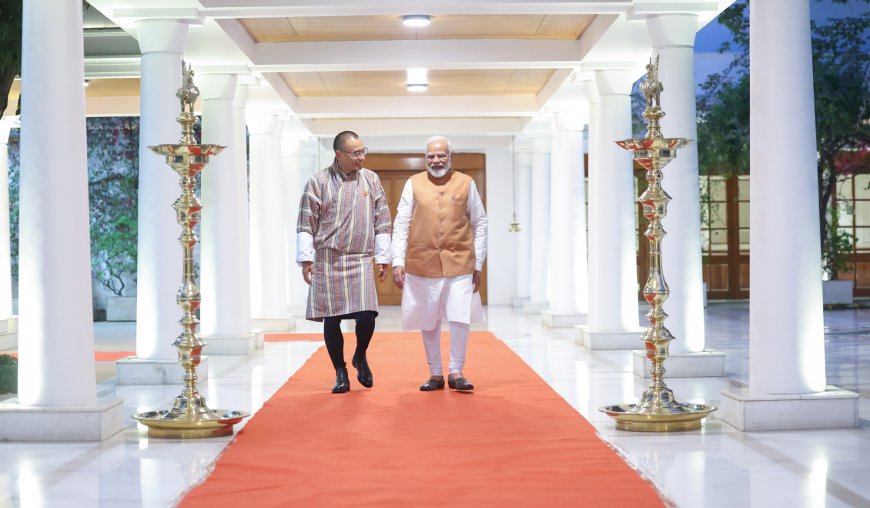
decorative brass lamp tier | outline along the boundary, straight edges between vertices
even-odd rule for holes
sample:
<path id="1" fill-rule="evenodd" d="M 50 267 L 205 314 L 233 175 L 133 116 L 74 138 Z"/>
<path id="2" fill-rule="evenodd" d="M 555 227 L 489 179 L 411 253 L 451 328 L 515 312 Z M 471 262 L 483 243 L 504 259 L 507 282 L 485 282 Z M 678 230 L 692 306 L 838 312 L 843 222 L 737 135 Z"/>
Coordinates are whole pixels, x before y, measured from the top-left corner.
<path id="1" fill-rule="evenodd" d="M 651 307 L 646 315 L 651 325 L 643 335 L 647 357 L 651 362 L 651 383 L 643 393 L 639 403 L 605 406 L 599 409 L 616 420 L 616 428 L 620 430 L 657 432 L 664 431 L 682 431 L 700 428 L 702 419 L 718 408 L 707 404 L 679 403 L 664 382 L 664 362 L 669 356 L 669 342 L 675 339 L 663 323 L 667 316 L 662 307 L 669 296 L 669 290 L 662 271 L 661 256 L 661 242 L 666 233 L 662 226 L 662 220 L 667 212 L 667 206 L 671 198 L 662 188 L 661 181 L 663 177 L 662 168 L 676 157 L 676 150 L 687 145 L 691 141 L 684 138 L 665 138 L 661 135 L 659 122 L 664 113 L 658 105 L 659 95 L 663 88 L 657 77 L 658 57 L 654 65 L 652 61 L 647 66 L 647 80 L 640 86 L 646 97 L 647 107 L 643 115 L 648 121 L 647 137 L 622 140 L 616 142 L 620 147 L 632 151 L 634 160 L 646 169 L 647 189 L 636 199 L 642 205 L 644 217 L 650 222 L 644 234 L 649 241 L 649 275 L 643 290 L 644 298 Z"/>
<path id="2" fill-rule="evenodd" d="M 173 204 L 178 222 L 183 230 L 179 238 L 183 251 L 183 269 L 182 284 L 175 299 L 182 311 L 181 325 L 182 331 L 173 344 L 178 351 L 179 362 L 184 370 L 183 378 L 184 387 L 171 409 L 135 413 L 133 418 L 147 427 L 149 436 L 164 438 L 200 438 L 232 435 L 234 425 L 250 414 L 243 411 L 220 409 L 213 410 L 208 408 L 204 398 L 196 389 L 196 368 L 200 362 L 202 349 L 205 344 L 197 333 L 198 319 L 196 315 L 201 299 L 194 272 L 193 249 L 198 240 L 193 230 L 199 220 L 202 204 L 195 192 L 195 177 L 208 164 L 210 156 L 220 153 L 225 147 L 212 144 L 196 144 L 193 135 L 193 125 L 196 120 L 191 109 L 199 93 L 192 81 L 193 71 L 183 65 L 184 84 L 177 94 L 182 104 L 182 112 L 177 119 L 182 126 L 182 136 L 180 144 L 166 144 L 148 147 L 154 152 L 165 156 L 167 164 L 180 176 L 181 195 Z"/>

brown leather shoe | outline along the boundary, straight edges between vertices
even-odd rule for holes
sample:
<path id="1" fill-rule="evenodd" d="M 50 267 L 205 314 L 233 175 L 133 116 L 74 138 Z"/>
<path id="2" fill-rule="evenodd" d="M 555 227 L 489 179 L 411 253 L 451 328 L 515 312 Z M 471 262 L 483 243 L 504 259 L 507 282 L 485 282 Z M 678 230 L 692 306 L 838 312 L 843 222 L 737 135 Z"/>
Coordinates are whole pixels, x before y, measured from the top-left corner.
<path id="1" fill-rule="evenodd" d="M 458 391 L 473 391 L 475 386 L 465 378 L 461 376 L 454 379 L 448 378 L 448 384 L 449 388 L 454 389 Z"/>
<path id="2" fill-rule="evenodd" d="M 430 391 L 443 389 L 445 385 L 443 376 L 441 379 L 433 378 L 428 379 L 425 383 L 420 386 L 420 391 Z"/>

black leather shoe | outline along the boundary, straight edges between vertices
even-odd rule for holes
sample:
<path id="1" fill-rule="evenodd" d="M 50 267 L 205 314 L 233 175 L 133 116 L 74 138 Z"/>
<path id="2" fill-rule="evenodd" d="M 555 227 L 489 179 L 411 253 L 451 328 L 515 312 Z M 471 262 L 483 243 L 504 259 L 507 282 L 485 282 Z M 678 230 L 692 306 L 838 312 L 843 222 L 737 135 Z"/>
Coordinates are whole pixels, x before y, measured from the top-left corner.
<path id="1" fill-rule="evenodd" d="M 443 377 L 441 379 L 429 378 L 425 383 L 420 386 L 420 391 L 431 391 L 436 390 L 443 389 L 445 384 Z"/>
<path id="2" fill-rule="evenodd" d="M 448 379 L 448 384 L 449 388 L 454 389 L 458 391 L 473 391 L 474 387 L 466 378 L 460 376 L 454 379 Z"/>
<path id="3" fill-rule="evenodd" d="M 336 381 L 332 389 L 332 393 L 344 393 L 350 390 L 348 374 L 346 367 L 342 367 L 337 369 L 336 370 Z"/>
<path id="4" fill-rule="evenodd" d="M 367 363 L 367 359 L 365 357 L 357 358 L 355 355 L 352 359 L 352 365 L 357 369 L 358 373 L 357 378 L 361 385 L 370 389 L 373 385 L 373 378 L 372 373 Z"/>

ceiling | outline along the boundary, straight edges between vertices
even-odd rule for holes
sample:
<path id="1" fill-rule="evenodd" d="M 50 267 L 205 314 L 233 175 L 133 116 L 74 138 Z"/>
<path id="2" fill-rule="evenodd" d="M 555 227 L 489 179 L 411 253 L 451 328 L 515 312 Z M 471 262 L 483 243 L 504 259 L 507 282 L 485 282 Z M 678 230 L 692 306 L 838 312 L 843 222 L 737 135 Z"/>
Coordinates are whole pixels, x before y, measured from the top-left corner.
<path id="1" fill-rule="evenodd" d="M 640 76 L 651 51 L 644 19 L 651 14 L 682 12 L 697 14 L 699 29 L 730 4 L 732 0 L 695 1 L 687 0 L 442 0 L 437 2 L 408 0 L 91 0 L 85 14 L 85 74 L 91 83 L 85 90 L 89 115 L 138 114 L 139 61 L 136 20 L 173 17 L 190 23 L 184 55 L 199 75 L 210 73 L 237 73 L 241 83 L 249 84 L 248 112 L 276 113 L 285 118 L 285 126 L 296 136 L 330 137 L 340 130 L 351 129 L 362 133 L 370 146 L 372 137 L 387 140 L 415 139 L 432 133 L 475 138 L 475 143 L 503 145 L 510 136 L 546 128 L 553 113 L 565 111 L 582 121 L 587 111 L 583 82 L 599 69 L 632 69 Z M 427 67 L 428 89 L 422 93 L 405 90 L 406 68 Z M 408 29 L 400 21 L 404 14 L 430 14 L 431 26 Z"/>

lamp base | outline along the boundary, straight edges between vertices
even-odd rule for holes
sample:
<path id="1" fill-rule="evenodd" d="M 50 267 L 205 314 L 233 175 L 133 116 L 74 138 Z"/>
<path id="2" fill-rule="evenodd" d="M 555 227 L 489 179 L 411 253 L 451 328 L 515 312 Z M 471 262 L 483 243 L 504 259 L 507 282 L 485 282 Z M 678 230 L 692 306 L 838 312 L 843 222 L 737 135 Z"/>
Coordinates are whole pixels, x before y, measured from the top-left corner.
<path id="1" fill-rule="evenodd" d="M 598 409 L 616 420 L 616 428 L 619 430 L 645 432 L 669 432 L 694 430 L 701 427 L 701 420 L 717 409 L 715 406 L 703 404 L 679 404 L 675 407 L 671 407 L 667 413 L 637 413 L 637 404 L 622 404 L 620 405 L 605 406 Z"/>
<path id="2" fill-rule="evenodd" d="M 218 437 L 232 435 L 234 424 L 249 416 L 248 412 L 232 410 L 216 409 L 194 416 L 169 410 L 141 412 L 134 414 L 133 418 L 148 428 L 149 437 L 179 439 L 192 439 Z"/>

